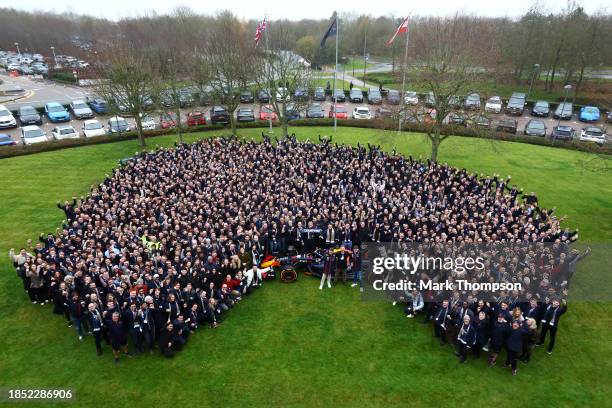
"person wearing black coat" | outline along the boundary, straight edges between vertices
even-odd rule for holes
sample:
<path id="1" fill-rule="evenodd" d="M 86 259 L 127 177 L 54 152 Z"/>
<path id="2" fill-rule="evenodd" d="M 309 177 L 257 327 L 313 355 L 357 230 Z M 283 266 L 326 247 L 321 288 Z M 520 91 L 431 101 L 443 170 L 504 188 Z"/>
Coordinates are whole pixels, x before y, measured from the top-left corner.
<path id="1" fill-rule="evenodd" d="M 467 358 L 467 354 L 468 350 L 476 345 L 476 332 L 473 325 L 470 323 L 471 317 L 466 313 L 463 318 L 463 323 L 460 325 L 457 337 L 457 345 L 459 349 L 458 355 L 460 363 L 464 363 Z"/>
<path id="2" fill-rule="evenodd" d="M 113 312 L 111 318 L 106 320 L 105 323 L 113 354 L 115 364 L 119 364 L 119 357 L 121 351 L 127 356 L 131 356 L 128 350 L 127 341 L 127 337 L 123 323 L 120 318 L 120 312 Z"/>
<path id="3" fill-rule="evenodd" d="M 444 346 L 447 342 L 446 335 L 447 324 L 449 324 L 451 317 L 451 312 L 448 300 L 444 300 L 440 308 L 436 312 L 434 319 L 434 335 L 440 339 L 440 344 Z"/>
<path id="4" fill-rule="evenodd" d="M 89 326 L 86 325 L 85 302 L 80 299 L 78 292 L 74 291 L 72 295 L 71 299 L 68 300 L 68 308 L 72 321 L 75 326 L 79 340 L 83 340 L 83 333 L 84 325 Z"/>
<path id="5" fill-rule="evenodd" d="M 564 298 L 561 304 L 556 298 L 548 306 L 542 314 L 541 325 L 541 333 L 539 341 L 536 345 L 540 346 L 544 344 L 547 332 L 550 332 L 550 339 L 547 352 L 551 355 L 555 344 L 556 334 L 560 317 L 566 312 L 567 308 L 566 300 Z"/>
<path id="6" fill-rule="evenodd" d="M 473 348 L 473 355 L 476 359 L 480 357 L 480 351 L 485 348 L 489 341 L 490 337 L 490 327 L 489 320 L 485 312 L 481 311 L 478 315 L 473 324 L 476 332 L 476 337 L 475 344 Z"/>
<path id="7" fill-rule="evenodd" d="M 511 366 L 513 375 L 517 375 L 517 362 L 519 353 L 521 353 L 523 349 L 523 339 L 527 332 L 527 329 L 517 320 L 513 320 L 511 327 L 506 327 L 505 334 L 505 344 L 507 351 L 507 358 L 503 367 Z"/>
<path id="8" fill-rule="evenodd" d="M 507 333 L 507 329 L 510 325 L 501 313 L 497 315 L 497 320 L 493 323 L 491 331 L 491 346 L 492 350 L 489 359 L 489 365 L 493 367 L 496 363 L 497 357 L 505 343 L 505 337 Z"/>
<path id="9" fill-rule="evenodd" d="M 125 329 L 129 332 L 132 339 L 132 341 L 137 352 L 142 352 L 144 351 L 142 343 L 142 333 L 140 323 L 139 315 L 139 311 L 135 303 L 131 303 L 129 308 L 123 314 L 123 320 L 125 325 Z"/>
<path id="10" fill-rule="evenodd" d="M 145 302 L 140 305 L 140 309 L 138 312 L 138 317 L 139 327 L 141 335 L 143 341 L 146 345 L 150 352 L 152 352 L 156 336 L 155 315 L 155 306 L 151 303 L 149 304 Z"/>
<path id="11" fill-rule="evenodd" d="M 173 342 L 175 336 L 173 327 L 172 323 L 169 323 L 161 330 L 159 338 L 159 347 L 161 352 L 165 357 L 170 358 L 174 356 L 174 348 L 175 346 Z"/>
<path id="12" fill-rule="evenodd" d="M 540 323 L 541 317 L 541 309 L 536 299 L 532 298 L 529 303 L 527 307 L 523 310 L 524 317 L 527 319 L 527 318 L 531 318 L 535 320 L 537 324 L 538 328 Z"/>
<path id="13" fill-rule="evenodd" d="M 102 354 L 102 349 L 101 344 L 103 335 L 101 334 L 104 329 L 104 325 L 102 317 L 95 303 L 90 303 L 88 306 L 88 311 L 89 325 L 94 338 L 98 357 Z"/>

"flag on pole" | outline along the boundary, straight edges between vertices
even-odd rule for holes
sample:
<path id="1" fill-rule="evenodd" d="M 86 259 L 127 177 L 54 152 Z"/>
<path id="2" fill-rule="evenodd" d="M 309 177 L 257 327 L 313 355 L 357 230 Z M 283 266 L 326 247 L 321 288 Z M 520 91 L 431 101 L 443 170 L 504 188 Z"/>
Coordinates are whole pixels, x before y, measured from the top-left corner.
<path id="1" fill-rule="evenodd" d="M 387 48 L 388 47 L 392 44 L 396 37 L 400 34 L 407 33 L 408 31 L 408 17 L 406 17 L 402 22 L 393 35 L 386 44 Z"/>
<path id="2" fill-rule="evenodd" d="M 256 46 L 258 45 L 262 38 L 263 34 L 267 27 L 267 22 L 265 18 L 264 19 L 264 20 L 260 22 L 257 26 L 254 39 L 255 41 Z"/>
<path id="3" fill-rule="evenodd" d="M 320 47 L 323 48 L 325 45 L 326 40 L 330 37 L 337 35 L 337 14 L 334 10 L 334 12 L 330 20 L 330 25 L 328 29 L 324 35 L 320 43 Z"/>

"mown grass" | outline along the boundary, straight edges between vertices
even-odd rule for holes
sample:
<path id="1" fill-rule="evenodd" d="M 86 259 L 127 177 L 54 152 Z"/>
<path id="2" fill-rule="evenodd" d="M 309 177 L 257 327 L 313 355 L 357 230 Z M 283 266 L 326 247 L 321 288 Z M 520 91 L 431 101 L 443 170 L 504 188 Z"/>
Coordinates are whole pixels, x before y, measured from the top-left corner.
<path id="1" fill-rule="evenodd" d="M 66 328 L 62 318 L 51 314 L 50 307 L 31 306 L 7 257 L 9 247 L 17 248 L 40 233 L 54 230 L 64 214 L 55 207 L 55 201 L 86 194 L 91 184 L 100 182 L 120 158 L 128 157 L 138 150 L 136 141 L 84 147 L 0 160 L 0 211 L 0 387 L 38 388 L 45 387 L 75 389 L 78 407 L 191 405 L 224 407 L 235 406 L 467 406 L 609 406 L 612 344 L 609 339 L 611 303 L 572 302 L 568 313 L 562 320 L 555 352 L 551 357 L 538 348 L 530 365 L 521 365 L 517 377 L 498 367 L 489 370 L 482 360 L 459 366 L 450 347 L 442 348 L 431 338 L 431 328 L 405 318 L 399 309 L 383 303 L 362 302 L 358 291 L 342 285 L 320 292 L 316 281 L 302 275 L 296 284 L 269 283 L 232 311 L 221 328 L 198 332 L 184 351 L 171 361 L 157 355 L 137 356 L 115 368 L 107 348 L 103 357 L 97 358 L 91 337 L 79 344 L 73 329 Z M 567 226 L 579 227 L 582 242 L 612 242 L 612 184 L 607 173 L 590 170 L 598 157 L 585 153 L 520 144 L 458 137 L 449 139 L 441 146 L 440 160 L 486 174 L 512 175 L 515 183 L 537 193 L 544 207 L 557 206 L 559 215 L 568 215 Z M 402 153 L 426 157 L 430 150 L 423 135 L 361 129 L 339 128 L 333 142 L 381 144 L 388 151 L 395 147 Z M 319 134 L 330 134 L 330 128 L 294 128 L 300 138 L 316 139 Z M 175 140 L 171 135 L 148 139 L 149 145 L 171 146 Z M 579 280 L 599 279 L 604 271 L 580 271 Z M 260 136 L 261 129 L 246 129 L 239 132 L 247 138 Z M 209 134 L 187 135 L 189 142 Z M 600 285 L 610 288 L 610 276 Z"/>

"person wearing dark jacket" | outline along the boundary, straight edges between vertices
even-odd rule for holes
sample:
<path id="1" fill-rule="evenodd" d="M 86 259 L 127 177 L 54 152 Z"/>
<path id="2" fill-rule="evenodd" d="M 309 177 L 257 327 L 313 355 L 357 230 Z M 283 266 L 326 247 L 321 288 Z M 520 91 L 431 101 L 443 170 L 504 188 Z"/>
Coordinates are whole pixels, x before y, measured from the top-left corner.
<path id="1" fill-rule="evenodd" d="M 123 322 L 124 320 L 126 330 L 130 333 L 130 336 L 137 352 L 142 352 L 144 351 L 142 343 L 142 339 L 141 322 L 139 318 L 139 311 L 135 303 L 131 303 L 128 310 L 125 311 L 123 315 Z"/>
<path id="2" fill-rule="evenodd" d="M 62 210 L 64 211 L 66 218 L 70 224 L 76 217 L 76 213 L 75 208 L 77 203 L 76 198 L 77 197 L 73 197 L 73 201 L 71 205 L 68 201 L 65 201 L 63 205 L 58 201 L 57 203 L 57 207 Z"/>
<path id="3" fill-rule="evenodd" d="M 485 348 L 489 341 L 490 337 L 490 331 L 489 320 L 487 316 L 484 311 L 480 311 L 478 315 L 473 324 L 476 332 L 476 336 L 475 343 L 473 349 L 473 355 L 476 359 L 480 357 L 480 351 Z"/>
<path id="4" fill-rule="evenodd" d="M 511 327 L 506 327 L 505 334 L 505 344 L 507 351 L 507 358 L 504 367 L 511 366 L 513 375 L 517 375 L 517 362 L 519 353 L 521 353 L 523 349 L 523 338 L 527 331 L 518 320 L 513 320 Z"/>
<path id="5" fill-rule="evenodd" d="M 151 303 L 144 302 L 140 305 L 140 309 L 138 312 L 138 317 L 139 327 L 142 339 L 148 348 L 150 353 L 152 353 L 155 339 L 155 306 Z"/>
<path id="6" fill-rule="evenodd" d="M 170 358 L 174 356 L 174 345 L 173 341 L 175 336 L 174 333 L 174 329 L 172 323 L 169 323 L 161 330 L 159 338 L 159 347 L 162 354 L 166 357 Z"/>
<path id="7" fill-rule="evenodd" d="M 541 333 L 539 341 L 536 345 L 540 346 L 544 344 L 547 332 L 551 333 L 547 351 L 551 355 L 555 344 L 556 334 L 560 317 L 566 312 L 567 308 L 566 300 L 564 298 L 561 304 L 556 298 L 548 306 L 542 314 L 541 327 Z"/>
<path id="8" fill-rule="evenodd" d="M 505 337 L 507 333 L 507 328 L 510 327 L 503 314 L 501 313 L 497 315 L 497 320 L 493 324 L 491 331 L 491 353 L 489 359 L 489 365 L 493 367 L 496 363 L 497 357 L 505 343 Z"/>
<path id="9" fill-rule="evenodd" d="M 474 327 L 470 322 L 470 316 L 466 313 L 463 318 L 463 323 L 460 325 L 459 330 L 457 337 L 457 345 L 459 349 L 458 355 L 460 364 L 466 362 L 468 350 L 476 345 L 476 333 Z"/>
<path id="10" fill-rule="evenodd" d="M 434 318 L 434 335 L 440 339 L 440 344 L 443 345 L 447 344 L 446 333 L 447 325 L 450 321 L 451 317 L 451 313 L 449 304 L 448 300 L 444 300 L 441 307 L 437 311 Z"/>
<path id="11" fill-rule="evenodd" d="M 80 299 L 78 292 L 72 292 L 72 296 L 68 303 L 68 309 L 73 323 L 76 329 L 79 340 L 83 340 L 83 326 L 85 323 L 85 302 Z"/>
<path id="12" fill-rule="evenodd" d="M 113 312 L 111 318 L 106 320 L 105 324 L 107 329 L 109 340 L 110 340 L 115 364 L 119 364 L 119 357 L 121 351 L 127 356 L 131 356 L 128 350 L 127 343 L 127 337 L 125 331 L 124 326 L 120 318 L 120 312 Z"/>
<path id="13" fill-rule="evenodd" d="M 537 325 L 535 319 L 531 318 L 527 318 L 523 323 L 525 330 L 525 335 L 523 341 L 523 349 L 522 354 L 520 358 L 524 363 L 528 363 L 530 360 L 532 350 L 538 339 L 537 334 Z"/>
<path id="14" fill-rule="evenodd" d="M 101 340 L 102 342 L 102 332 L 104 328 L 104 325 L 102 317 L 95 303 L 90 303 L 88 306 L 89 325 L 93 336 L 94 337 L 97 353 L 100 356 L 102 353 Z"/>

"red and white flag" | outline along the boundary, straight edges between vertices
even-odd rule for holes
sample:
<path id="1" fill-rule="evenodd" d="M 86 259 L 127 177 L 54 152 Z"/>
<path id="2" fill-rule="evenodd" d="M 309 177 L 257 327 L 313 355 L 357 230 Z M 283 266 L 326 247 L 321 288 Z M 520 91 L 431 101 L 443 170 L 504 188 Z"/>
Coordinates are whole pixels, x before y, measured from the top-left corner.
<path id="1" fill-rule="evenodd" d="M 399 34 L 407 33 L 408 31 L 408 18 L 407 16 L 399 26 L 392 37 L 389 40 L 386 44 L 387 47 L 391 45 L 395 39 Z"/>
<path id="2" fill-rule="evenodd" d="M 254 39 L 255 41 L 256 46 L 258 45 L 262 38 L 263 34 L 267 27 L 267 22 L 265 18 L 264 20 L 260 22 L 257 26 Z"/>

